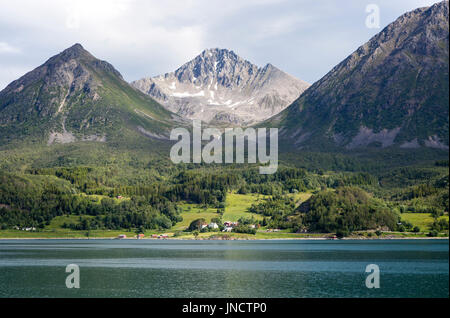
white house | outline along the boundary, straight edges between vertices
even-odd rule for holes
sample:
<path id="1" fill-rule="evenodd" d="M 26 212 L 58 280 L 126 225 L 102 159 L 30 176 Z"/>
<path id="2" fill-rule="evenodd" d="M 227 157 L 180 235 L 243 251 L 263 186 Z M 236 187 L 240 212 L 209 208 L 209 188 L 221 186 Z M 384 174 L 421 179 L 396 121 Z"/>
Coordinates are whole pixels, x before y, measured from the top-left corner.
<path id="1" fill-rule="evenodd" d="M 229 226 L 226 226 L 223 231 L 224 232 L 231 232 L 233 228 Z"/>
<path id="2" fill-rule="evenodd" d="M 218 224 L 214 222 L 212 222 L 207 226 L 212 229 L 216 229 L 219 228 Z"/>

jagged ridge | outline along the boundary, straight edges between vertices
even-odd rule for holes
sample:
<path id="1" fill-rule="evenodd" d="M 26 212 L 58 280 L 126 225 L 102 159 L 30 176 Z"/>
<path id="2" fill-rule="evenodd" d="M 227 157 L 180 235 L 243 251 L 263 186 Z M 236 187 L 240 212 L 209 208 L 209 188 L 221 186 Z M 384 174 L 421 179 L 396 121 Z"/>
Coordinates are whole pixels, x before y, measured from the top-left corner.
<path id="1" fill-rule="evenodd" d="M 120 137 L 132 132 L 157 138 L 167 137 L 169 128 L 176 116 L 165 109 L 149 97 L 129 85 L 112 65 L 93 56 L 79 44 L 75 44 L 47 61 L 42 65 L 7 86 L 0 94 L 0 124 L 1 136 L 4 142 L 25 138 L 31 138 L 35 140 L 45 140 L 50 144 L 57 142 L 62 143 L 87 140 L 103 141 Z"/>
<path id="2" fill-rule="evenodd" d="M 448 149 L 449 80 L 448 65 L 449 51 L 448 2 L 444 1 L 427 8 L 420 8 L 402 15 L 334 68 L 320 80 L 314 84 L 298 99 L 284 111 L 270 120 L 266 125 L 282 127 L 282 136 L 287 143 L 294 144 L 298 147 L 335 146 L 353 148 L 372 146 L 386 147 L 395 145 L 406 148 L 415 148 L 423 146 Z"/>
<path id="3" fill-rule="evenodd" d="M 297 79 L 283 72 L 270 64 L 261 68 L 238 56 L 232 51 L 217 48 L 205 50 L 199 55 L 173 72 L 151 78 L 146 78 L 133 82 L 132 85 L 153 97 L 172 111 L 191 119 L 201 119 L 209 122 L 242 123 L 258 122 L 276 114 L 283 109 L 303 92 L 310 85 L 305 82 Z"/>

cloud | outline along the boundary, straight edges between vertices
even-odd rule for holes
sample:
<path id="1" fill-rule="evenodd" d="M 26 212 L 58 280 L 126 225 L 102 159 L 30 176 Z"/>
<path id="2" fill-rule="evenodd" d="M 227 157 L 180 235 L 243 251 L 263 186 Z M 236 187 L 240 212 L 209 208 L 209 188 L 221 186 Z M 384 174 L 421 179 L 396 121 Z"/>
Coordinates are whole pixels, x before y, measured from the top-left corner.
<path id="1" fill-rule="evenodd" d="M 22 51 L 20 49 L 9 44 L 5 42 L 0 42 L 0 54 L 9 54 L 14 53 L 12 54 L 19 53 Z"/>

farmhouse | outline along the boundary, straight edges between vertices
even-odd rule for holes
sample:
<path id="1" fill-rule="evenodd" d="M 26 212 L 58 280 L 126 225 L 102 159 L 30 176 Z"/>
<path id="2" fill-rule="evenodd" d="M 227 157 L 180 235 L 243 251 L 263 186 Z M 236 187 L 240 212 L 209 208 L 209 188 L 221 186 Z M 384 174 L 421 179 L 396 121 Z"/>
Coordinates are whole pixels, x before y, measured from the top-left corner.
<path id="1" fill-rule="evenodd" d="M 238 225 L 239 224 L 238 222 L 226 221 L 224 223 L 225 228 L 226 227 L 234 227 Z"/>
<path id="2" fill-rule="evenodd" d="M 211 229 L 215 229 L 219 228 L 219 227 L 217 223 L 212 222 L 207 226 Z"/>

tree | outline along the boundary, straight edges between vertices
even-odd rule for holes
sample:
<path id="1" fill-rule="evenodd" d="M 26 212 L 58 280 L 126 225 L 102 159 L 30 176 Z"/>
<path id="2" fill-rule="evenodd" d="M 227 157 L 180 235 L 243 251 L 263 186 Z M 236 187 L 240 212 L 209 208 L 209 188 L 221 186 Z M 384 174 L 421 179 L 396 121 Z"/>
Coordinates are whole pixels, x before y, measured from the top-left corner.
<path id="1" fill-rule="evenodd" d="M 211 222 L 218 224 L 218 225 L 222 223 L 222 220 L 220 218 L 216 217 L 215 217 L 211 219 Z"/>
<path id="2" fill-rule="evenodd" d="M 140 226 L 136 229 L 135 233 L 138 235 L 144 233 L 144 228 L 141 226 Z"/>
<path id="3" fill-rule="evenodd" d="M 349 234 L 348 230 L 342 229 L 338 230 L 336 232 L 336 237 L 340 239 L 341 239 L 349 235 Z"/>
<path id="4" fill-rule="evenodd" d="M 202 225 L 206 223 L 206 220 L 204 218 L 200 218 L 191 222 L 188 228 L 188 231 L 200 231 L 202 229 Z"/>

